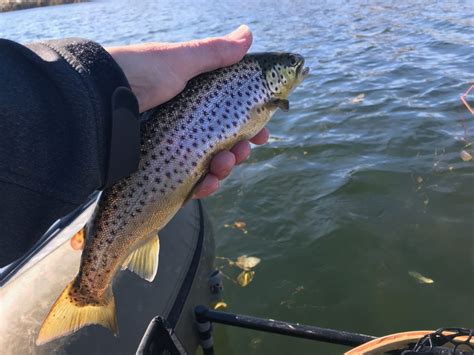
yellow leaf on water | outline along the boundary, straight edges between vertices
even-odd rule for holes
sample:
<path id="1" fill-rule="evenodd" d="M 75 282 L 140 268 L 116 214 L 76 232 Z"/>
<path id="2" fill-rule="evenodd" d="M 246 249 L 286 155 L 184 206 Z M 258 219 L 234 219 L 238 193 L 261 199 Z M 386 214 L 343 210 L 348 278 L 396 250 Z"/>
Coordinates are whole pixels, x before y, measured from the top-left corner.
<path id="1" fill-rule="evenodd" d="M 250 283 L 252 282 L 255 274 L 255 271 L 242 271 L 237 277 L 237 282 L 241 287 L 245 287 Z"/>
<path id="2" fill-rule="evenodd" d="M 234 222 L 234 226 L 238 229 L 244 229 L 246 227 L 246 223 L 244 221 L 240 221 L 238 220 Z"/>
<path id="3" fill-rule="evenodd" d="M 225 302 L 221 301 L 222 302 L 218 302 L 214 305 L 214 309 L 217 310 L 222 309 L 226 309 L 228 306 Z"/>
<path id="4" fill-rule="evenodd" d="M 352 103 L 357 104 L 363 102 L 364 98 L 365 98 L 365 94 L 363 93 L 361 93 L 351 100 Z"/>
<path id="5" fill-rule="evenodd" d="M 412 277 L 416 279 L 419 283 L 426 284 L 433 284 L 434 282 L 434 280 L 424 276 L 418 272 L 414 271 L 409 271 L 408 274 Z"/>
<path id="6" fill-rule="evenodd" d="M 253 268 L 260 263 L 261 259 L 257 257 L 249 257 L 245 255 L 238 257 L 235 263 L 234 264 L 240 268 L 244 270 L 249 270 Z"/>
<path id="7" fill-rule="evenodd" d="M 466 162 L 472 160 L 473 158 L 471 154 L 464 150 L 463 149 L 460 153 L 460 156 L 462 160 Z"/>
<path id="8" fill-rule="evenodd" d="M 231 226 L 228 224 L 224 224 L 225 229 L 226 228 L 229 228 Z"/>

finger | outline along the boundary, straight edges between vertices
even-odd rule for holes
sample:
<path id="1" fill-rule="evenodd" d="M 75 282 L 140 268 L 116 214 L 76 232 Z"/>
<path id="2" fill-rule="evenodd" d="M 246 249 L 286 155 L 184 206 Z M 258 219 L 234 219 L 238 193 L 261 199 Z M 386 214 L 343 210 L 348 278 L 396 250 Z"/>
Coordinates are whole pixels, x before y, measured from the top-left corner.
<path id="1" fill-rule="evenodd" d="M 241 60 L 251 46 L 252 40 L 252 34 L 247 25 L 242 25 L 233 32 L 223 37 L 211 38 L 183 43 L 183 47 L 187 50 L 187 56 L 192 60 L 187 63 L 189 79 L 199 74 L 234 64 Z"/>
<path id="2" fill-rule="evenodd" d="M 239 141 L 231 150 L 231 151 L 235 156 L 235 163 L 236 165 L 241 163 L 242 162 L 247 159 L 250 154 L 251 150 L 250 143 L 247 141 Z"/>
<path id="3" fill-rule="evenodd" d="M 236 159 L 235 155 L 229 151 L 222 151 L 217 154 L 212 160 L 210 164 L 210 172 L 214 175 L 220 180 L 224 179 L 226 177 L 230 174 L 232 167 L 235 165 Z"/>
<path id="4" fill-rule="evenodd" d="M 250 142 L 257 145 L 261 145 L 267 143 L 269 136 L 269 132 L 267 128 L 264 128 L 252 138 L 251 137 Z"/>
<path id="5" fill-rule="evenodd" d="M 219 182 L 218 178 L 214 175 L 210 173 L 205 176 L 205 177 L 199 184 L 196 188 L 193 198 L 193 199 L 197 199 L 205 197 L 211 194 L 216 191 L 219 187 Z"/>

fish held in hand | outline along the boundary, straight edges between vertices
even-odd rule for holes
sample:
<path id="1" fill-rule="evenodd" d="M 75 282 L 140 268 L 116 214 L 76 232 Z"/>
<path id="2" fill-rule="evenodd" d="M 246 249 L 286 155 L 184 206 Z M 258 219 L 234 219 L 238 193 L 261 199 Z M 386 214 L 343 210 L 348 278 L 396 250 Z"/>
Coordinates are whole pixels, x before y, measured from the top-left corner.
<path id="1" fill-rule="evenodd" d="M 127 268 L 149 281 L 153 281 L 158 268 L 159 242 L 157 231 L 162 229 L 192 195 L 197 184 L 206 173 L 212 157 L 220 151 L 229 149 L 239 141 L 250 138 L 260 131 L 278 108 L 289 110 L 288 95 L 304 78 L 308 73 L 303 57 L 288 53 L 261 53 L 247 55 L 237 64 L 201 75 L 191 80 L 183 91 L 172 100 L 144 113 L 145 122 L 141 131 L 141 159 L 136 172 L 103 191 L 96 213 L 88 225 L 86 240 L 78 274 L 62 293 L 52 307 L 41 327 L 36 344 L 42 344 L 75 331 L 89 324 L 99 324 L 110 329 L 114 334 L 118 333 L 112 283 L 114 277 L 119 270 Z"/>

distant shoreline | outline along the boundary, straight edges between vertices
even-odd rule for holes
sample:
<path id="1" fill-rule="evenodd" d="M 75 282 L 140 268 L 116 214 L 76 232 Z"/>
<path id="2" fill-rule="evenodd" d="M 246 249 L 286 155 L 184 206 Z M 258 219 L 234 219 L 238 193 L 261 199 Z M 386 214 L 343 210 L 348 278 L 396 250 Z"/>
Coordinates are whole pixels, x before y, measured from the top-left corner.
<path id="1" fill-rule="evenodd" d="M 0 0 L 0 12 L 5 12 L 25 9 L 39 7 L 65 4 L 85 2 L 89 0 Z"/>

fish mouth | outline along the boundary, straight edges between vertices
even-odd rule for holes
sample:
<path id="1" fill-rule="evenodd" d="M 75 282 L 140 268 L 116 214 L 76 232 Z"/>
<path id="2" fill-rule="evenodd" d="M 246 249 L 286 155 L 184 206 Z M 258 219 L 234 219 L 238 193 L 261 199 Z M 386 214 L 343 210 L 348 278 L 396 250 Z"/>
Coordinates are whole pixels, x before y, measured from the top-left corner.
<path id="1" fill-rule="evenodd" d="M 302 56 L 298 56 L 298 61 L 296 65 L 296 76 L 300 81 L 304 79 L 307 75 L 308 76 L 310 70 L 309 67 L 305 67 L 305 61 L 303 57 Z"/>

